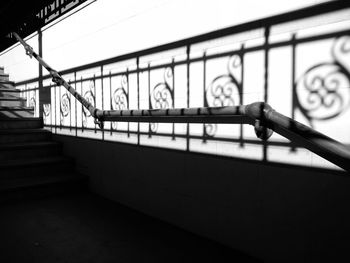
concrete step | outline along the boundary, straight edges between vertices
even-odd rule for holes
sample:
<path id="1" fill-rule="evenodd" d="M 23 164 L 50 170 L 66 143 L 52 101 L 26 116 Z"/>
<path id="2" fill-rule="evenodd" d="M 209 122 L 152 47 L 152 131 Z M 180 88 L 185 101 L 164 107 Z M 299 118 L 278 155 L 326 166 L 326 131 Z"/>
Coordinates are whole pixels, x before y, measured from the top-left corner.
<path id="1" fill-rule="evenodd" d="M 88 177 L 72 172 L 67 173 L 59 173 L 53 174 L 49 176 L 37 176 L 25 177 L 13 179 L 6 179 L 0 180 L 0 203 L 17 200 L 21 200 L 31 198 L 40 198 L 65 192 L 68 192 L 80 190 L 87 190 Z"/>
<path id="2" fill-rule="evenodd" d="M 15 83 L 12 81 L 8 81 L 0 80 L 0 88 L 10 88 L 10 89 L 15 87 Z"/>
<path id="3" fill-rule="evenodd" d="M 0 144 L 0 162 L 11 160 L 30 159 L 32 158 L 47 157 L 60 155 L 62 152 L 62 147 L 61 143 L 52 141 L 48 141 L 46 142 L 36 142 L 16 143 L 12 143 Z"/>
<path id="4" fill-rule="evenodd" d="M 20 97 L 20 94 L 21 90 L 13 88 L 6 88 L 0 87 L 0 95 L 1 97 L 8 96 L 16 97 Z"/>
<path id="5" fill-rule="evenodd" d="M 22 107 L 26 106 L 26 103 L 27 99 L 25 98 L 16 97 L 8 96 L 3 96 L 1 97 L 0 98 L 0 106 L 11 107 Z"/>
<path id="6" fill-rule="evenodd" d="M 56 156 L 52 157 L 45 157 L 25 159 L 14 160 L 0 161 L 0 179 L 14 178 L 18 178 L 36 176 L 49 176 L 58 172 L 63 173 L 70 172 L 74 170 L 74 163 L 73 159 L 61 156 Z"/>
<path id="7" fill-rule="evenodd" d="M 42 128 L 43 126 L 43 119 L 41 118 L 0 118 L 0 130 L 13 129 L 29 129 Z"/>
<path id="8" fill-rule="evenodd" d="M 8 107 L 0 106 L 0 118 L 25 118 L 34 117 L 34 108 L 32 107 Z"/>
<path id="9" fill-rule="evenodd" d="M 9 130 L 0 130 L 0 145 L 8 143 L 22 143 L 33 142 L 50 141 L 52 136 L 51 132 L 47 130 L 43 129 L 11 129 Z"/>
<path id="10" fill-rule="evenodd" d="M 0 80 L 3 81 L 9 81 L 9 74 L 3 73 L 5 72 L 0 72 Z"/>

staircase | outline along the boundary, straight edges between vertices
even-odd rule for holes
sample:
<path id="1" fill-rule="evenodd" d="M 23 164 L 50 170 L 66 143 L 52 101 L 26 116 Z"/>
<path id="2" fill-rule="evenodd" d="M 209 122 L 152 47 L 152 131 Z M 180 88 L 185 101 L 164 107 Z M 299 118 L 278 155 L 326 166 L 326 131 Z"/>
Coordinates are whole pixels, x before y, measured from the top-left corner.
<path id="1" fill-rule="evenodd" d="M 25 106 L 26 100 L 20 97 L 20 91 L 14 87 L 14 83 L 9 80 L 9 76 L 4 73 L 4 68 L 0 68 L 0 202 L 9 200 L 33 197 L 39 197 L 71 190 L 75 191 L 84 188 L 87 182 L 86 177 L 78 174 L 74 172 L 74 161 L 62 155 L 62 145 L 52 140 L 50 131 L 43 129 L 43 122 L 42 118 L 34 118 L 34 109 Z"/>

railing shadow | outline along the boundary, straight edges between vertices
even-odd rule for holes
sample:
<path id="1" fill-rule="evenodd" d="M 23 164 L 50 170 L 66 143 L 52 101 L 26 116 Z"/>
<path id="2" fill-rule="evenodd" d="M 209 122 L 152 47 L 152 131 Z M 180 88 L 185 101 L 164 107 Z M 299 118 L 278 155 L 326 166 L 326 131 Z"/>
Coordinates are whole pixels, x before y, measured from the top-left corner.
<path id="1" fill-rule="evenodd" d="M 348 45 L 350 44 L 350 26 L 341 11 L 349 9 L 349 4 L 344 2 L 332 2 L 220 30 L 191 38 L 65 70 L 59 73 L 88 101 L 96 107 L 107 110 L 149 109 L 232 106 L 261 101 L 271 104 L 278 111 L 344 143 L 349 143 L 350 127 L 347 123 L 350 101 L 350 65 Z M 242 124 L 235 125 L 211 123 L 203 124 L 169 124 L 153 123 L 145 124 L 134 122 L 120 123 L 115 122 L 107 123 L 103 130 L 99 129 L 88 111 L 75 101 L 63 87 L 55 87 L 47 75 L 41 79 L 43 86 L 51 91 L 51 103 L 44 105 L 43 115 L 46 127 L 59 134 L 96 138 L 108 141 L 116 141 L 140 145 L 152 146 L 257 160 L 267 162 L 278 162 L 335 169 L 333 165 L 312 155 L 297 144 L 274 134 L 268 142 L 257 139 L 252 129 Z M 38 108 L 38 78 L 16 83 L 28 100 L 28 104 Z M 321 16 L 329 20 L 327 25 L 318 22 Z M 261 137 L 265 136 L 267 130 L 261 130 Z"/>

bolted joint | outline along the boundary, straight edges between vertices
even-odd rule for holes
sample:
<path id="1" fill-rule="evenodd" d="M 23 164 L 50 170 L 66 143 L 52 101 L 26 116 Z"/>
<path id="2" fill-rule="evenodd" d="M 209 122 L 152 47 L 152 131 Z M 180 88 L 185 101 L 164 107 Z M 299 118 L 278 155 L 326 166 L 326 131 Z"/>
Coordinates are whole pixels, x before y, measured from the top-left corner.
<path id="1" fill-rule="evenodd" d="M 256 120 L 254 125 L 254 129 L 256 136 L 262 140 L 266 141 L 267 140 L 272 136 L 273 132 L 274 131 L 268 128 L 262 124 L 261 120 Z"/>
<path id="2" fill-rule="evenodd" d="M 64 84 L 64 81 L 57 71 L 53 70 L 51 70 L 50 73 L 52 77 L 52 80 L 55 84 L 56 82 L 56 85 L 60 86 Z"/>
<path id="3" fill-rule="evenodd" d="M 52 82 L 57 83 L 55 84 L 59 86 L 63 85 L 63 81 L 62 78 L 58 77 L 53 77 L 52 80 Z"/>
<path id="4" fill-rule="evenodd" d="M 94 121 L 94 123 L 98 125 L 100 129 L 103 129 L 104 127 L 104 122 L 100 120 L 97 118 L 95 118 Z"/>
<path id="5" fill-rule="evenodd" d="M 27 55 L 31 58 L 32 58 L 34 52 L 32 47 L 27 44 L 24 46 L 26 54 Z"/>

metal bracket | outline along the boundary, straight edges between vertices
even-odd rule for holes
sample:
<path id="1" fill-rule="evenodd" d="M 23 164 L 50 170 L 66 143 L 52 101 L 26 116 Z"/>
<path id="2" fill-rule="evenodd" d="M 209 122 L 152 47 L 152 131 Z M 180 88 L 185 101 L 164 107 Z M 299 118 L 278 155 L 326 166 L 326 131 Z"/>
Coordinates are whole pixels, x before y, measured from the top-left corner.
<path id="1" fill-rule="evenodd" d="M 55 84 L 56 82 L 56 85 L 60 86 L 64 84 L 64 81 L 57 71 L 51 70 L 50 73 L 52 77 L 52 80 Z"/>
<path id="2" fill-rule="evenodd" d="M 263 124 L 261 120 L 256 120 L 254 125 L 254 129 L 256 136 L 262 140 L 266 141 L 267 140 L 272 136 L 273 132 L 274 131 L 268 128 L 264 125 Z"/>
<path id="3" fill-rule="evenodd" d="M 33 52 L 34 54 L 33 48 L 27 44 L 24 46 L 26 54 L 27 55 L 31 58 L 33 57 Z"/>
<path id="4" fill-rule="evenodd" d="M 99 120 L 100 119 L 96 118 L 94 119 L 94 123 L 98 125 L 100 129 L 103 129 L 104 127 L 104 122 Z"/>

